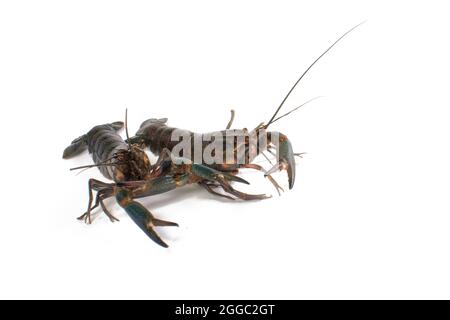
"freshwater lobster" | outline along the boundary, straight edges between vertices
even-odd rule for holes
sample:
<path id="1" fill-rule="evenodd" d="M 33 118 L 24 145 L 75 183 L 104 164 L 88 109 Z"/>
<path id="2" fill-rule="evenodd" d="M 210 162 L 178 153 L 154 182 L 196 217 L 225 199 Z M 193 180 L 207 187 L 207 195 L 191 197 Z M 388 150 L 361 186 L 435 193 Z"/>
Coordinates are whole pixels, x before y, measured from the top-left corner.
<path id="1" fill-rule="evenodd" d="M 117 132 L 124 126 L 123 122 L 115 122 L 96 126 L 87 133 L 74 140 L 64 151 L 63 158 L 67 159 L 77 155 L 87 149 L 91 153 L 95 164 L 74 168 L 98 167 L 103 176 L 115 182 L 107 183 L 91 178 L 88 183 L 89 189 L 89 202 L 87 211 L 79 219 L 91 224 L 91 211 L 100 205 L 103 210 L 112 222 L 119 220 L 109 212 L 104 203 L 105 199 L 114 196 L 119 204 L 139 227 L 154 241 L 164 247 L 168 246 L 157 234 L 154 227 L 159 226 L 179 226 L 176 223 L 155 218 L 145 207 L 134 199 L 163 193 L 188 184 L 197 183 L 201 184 L 212 183 L 222 186 L 229 193 L 242 198 L 263 198 L 265 195 L 250 195 L 237 191 L 230 185 L 231 181 L 249 184 L 247 181 L 234 175 L 218 171 L 200 164 L 189 164 L 175 160 L 167 149 L 162 151 L 156 163 L 152 166 L 146 153 L 139 147 L 131 143 L 126 143 Z M 98 191 L 93 205 L 93 191 Z"/>
<path id="2" fill-rule="evenodd" d="M 93 127 L 88 133 L 76 139 L 64 150 L 63 158 L 72 158 L 87 149 L 92 155 L 95 164 L 78 168 L 97 166 L 105 177 L 115 182 L 107 183 L 94 179 L 89 179 L 89 202 L 87 211 L 79 218 L 91 224 L 91 211 L 100 205 L 112 222 L 118 221 L 107 209 L 103 201 L 107 198 L 114 196 L 119 204 L 139 227 L 155 242 L 164 247 L 168 246 L 155 231 L 155 226 L 178 226 L 176 223 L 155 218 L 147 209 L 134 199 L 163 193 L 188 184 L 197 183 L 213 194 L 233 199 L 230 195 L 243 200 L 263 199 L 268 197 L 261 194 L 253 195 L 240 192 L 231 186 L 231 181 L 249 184 L 246 180 L 236 176 L 240 168 L 250 168 L 263 171 L 278 190 L 283 190 L 270 174 L 278 170 L 286 170 L 290 189 L 295 185 L 295 155 L 301 155 L 293 152 L 292 146 L 286 135 L 278 132 L 270 132 L 266 130 L 271 124 L 301 107 L 305 103 L 281 116 L 276 117 L 281 108 L 294 89 L 317 61 L 321 58 L 346 35 L 360 25 L 360 23 L 345 33 L 321 54 L 303 73 L 286 95 L 267 124 L 262 123 L 250 132 L 246 129 L 238 130 L 231 130 L 234 113 L 225 130 L 211 133 L 205 136 L 217 138 L 223 150 L 231 150 L 232 158 L 222 154 L 211 153 L 215 161 L 196 160 L 194 146 L 181 151 L 180 157 L 173 156 L 173 151 L 180 142 L 173 139 L 173 135 L 195 140 L 201 137 L 200 151 L 203 156 L 210 143 L 202 138 L 205 134 L 199 134 L 166 126 L 167 119 L 150 119 L 143 122 L 134 137 L 123 140 L 117 132 L 125 125 L 120 121 Z M 277 163 L 268 171 L 252 162 L 257 155 L 267 151 L 271 152 L 272 148 L 276 149 Z M 142 146 L 148 146 L 152 152 L 159 156 L 157 162 L 152 166 Z M 226 194 L 218 193 L 212 189 L 220 186 Z M 93 205 L 93 191 L 98 191 Z M 237 160 L 242 153 L 243 162 Z M 251 142 L 251 137 L 255 138 L 256 144 Z M 194 156 L 190 156 L 193 150 Z"/>

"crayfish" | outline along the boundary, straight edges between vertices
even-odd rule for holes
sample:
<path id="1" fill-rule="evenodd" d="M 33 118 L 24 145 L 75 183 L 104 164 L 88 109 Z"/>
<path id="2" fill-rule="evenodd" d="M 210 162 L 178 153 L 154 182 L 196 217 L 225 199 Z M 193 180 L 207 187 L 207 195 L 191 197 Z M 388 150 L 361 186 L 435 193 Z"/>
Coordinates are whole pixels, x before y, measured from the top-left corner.
<path id="1" fill-rule="evenodd" d="M 155 227 L 178 226 L 176 223 L 155 218 L 152 213 L 135 199 L 164 193 L 189 184 L 198 184 L 214 195 L 231 199 L 258 200 L 268 198 L 263 194 L 249 194 L 236 190 L 230 183 L 235 182 L 249 184 L 237 175 L 240 169 L 255 169 L 263 172 L 280 194 L 281 187 L 270 175 L 279 170 L 286 170 L 288 178 L 289 190 L 293 188 L 295 180 L 295 156 L 301 156 L 301 153 L 294 153 L 291 143 L 285 134 L 267 130 L 270 125 L 306 104 L 313 99 L 278 117 L 278 113 L 291 93 L 316 62 L 322 57 L 347 34 L 360 25 L 359 24 L 345 33 L 321 54 L 303 73 L 289 91 L 268 122 L 258 124 L 253 130 L 241 129 L 237 130 L 231 129 L 234 117 L 234 110 L 225 130 L 202 134 L 166 126 L 167 118 L 158 119 L 154 118 L 144 121 L 134 136 L 129 138 L 126 114 L 124 122 L 114 122 L 93 127 L 89 132 L 76 139 L 64 150 L 63 158 L 67 159 L 75 156 L 87 149 L 91 155 L 95 164 L 71 169 L 98 167 L 103 176 L 113 182 L 107 183 L 91 178 L 88 183 L 89 193 L 88 209 L 79 219 L 91 224 L 91 211 L 100 206 L 112 222 L 119 220 L 109 212 L 104 203 L 105 199 L 113 197 L 139 227 L 155 242 L 164 247 L 168 246 L 155 231 Z M 277 162 L 268 170 L 253 162 L 256 157 L 267 151 L 276 156 Z M 152 165 L 144 149 L 149 146 L 151 152 L 158 156 L 156 163 Z M 117 132 L 125 126 L 127 139 L 126 141 Z M 224 193 L 215 190 L 220 187 Z M 94 201 L 93 190 L 97 193 Z"/>

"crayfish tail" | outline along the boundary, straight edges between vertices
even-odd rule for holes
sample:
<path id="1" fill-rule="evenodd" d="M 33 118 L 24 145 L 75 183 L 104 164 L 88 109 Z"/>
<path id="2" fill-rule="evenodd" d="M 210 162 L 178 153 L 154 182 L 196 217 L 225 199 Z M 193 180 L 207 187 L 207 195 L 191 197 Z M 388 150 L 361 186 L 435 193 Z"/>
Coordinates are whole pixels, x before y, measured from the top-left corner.
<path id="1" fill-rule="evenodd" d="M 72 141 L 70 145 L 66 147 L 63 153 L 63 159 L 68 159 L 73 157 L 81 153 L 85 150 L 87 149 L 86 135 L 84 135 Z"/>

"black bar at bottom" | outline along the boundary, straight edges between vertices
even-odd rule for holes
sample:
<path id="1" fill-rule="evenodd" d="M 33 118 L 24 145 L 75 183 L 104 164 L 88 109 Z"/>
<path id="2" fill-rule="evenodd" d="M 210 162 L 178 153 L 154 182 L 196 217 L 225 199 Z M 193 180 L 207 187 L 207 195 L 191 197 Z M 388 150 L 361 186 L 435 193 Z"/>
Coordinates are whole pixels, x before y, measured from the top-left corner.
<path id="1" fill-rule="evenodd" d="M 104 300 L 76 301 L 49 301 L 2 301 L 2 312 L 7 315 L 9 306 L 11 311 L 17 318 L 31 311 L 34 319 L 42 315 L 46 319 L 54 316 L 59 319 L 68 314 L 73 318 L 85 319 L 85 316 L 98 316 L 104 319 L 109 315 L 126 319 L 246 319 L 298 319 L 323 318 L 327 319 L 344 318 L 366 319 L 367 317 L 379 319 L 390 318 L 403 318 L 408 315 L 416 317 L 432 318 L 433 314 L 439 315 L 446 314 L 444 305 L 447 301 L 371 301 L 367 300 L 355 301 L 347 300 L 343 301 L 291 300 L 171 300 L 108 301 Z M 31 304 L 31 307 L 22 307 L 21 304 Z M 428 306 L 430 302 L 434 305 Z"/>

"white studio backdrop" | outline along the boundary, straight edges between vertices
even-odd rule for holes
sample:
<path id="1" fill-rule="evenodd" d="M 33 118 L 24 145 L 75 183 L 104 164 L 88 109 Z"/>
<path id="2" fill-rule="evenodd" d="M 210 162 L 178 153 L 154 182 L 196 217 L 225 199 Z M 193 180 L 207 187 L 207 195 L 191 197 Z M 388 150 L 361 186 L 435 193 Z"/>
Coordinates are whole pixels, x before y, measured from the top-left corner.
<path id="1" fill-rule="evenodd" d="M 339 298 L 450 298 L 449 253 L 450 202 L 449 99 L 447 92 L 449 68 L 448 9 L 445 1 L 174 1 L 166 2 L 130 1 L 13 1 L 0 3 L 0 104 L 2 111 L 2 202 L 0 230 L 0 298 L 131 298 L 148 299 L 285 298 L 290 299 Z M 252 182 L 246 191 L 271 193 L 273 199 L 251 202 L 218 200 L 196 185 L 140 201 L 158 218 L 179 222 L 180 227 L 158 230 L 171 248 L 163 249 L 148 239 L 112 199 L 106 204 L 121 221 L 113 224 L 100 213 L 90 227 L 74 219 L 87 209 L 87 180 L 92 177 L 104 180 L 95 168 L 78 174 L 68 168 L 93 163 L 87 153 L 72 160 L 60 159 L 65 146 L 95 125 L 123 119 L 128 107 L 130 133 L 134 133 L 143 119 L 168 116 L 170 125 L 204 133 L 225 128 L 231 107 L 236 110 L 235 128 L 251 127 L 268 120 L 296 79 L 318 55 L 344 32 L 364 19 L 368 21 L 338 44 L 308 74 L 286 103 L 284 112 L 319 94 L 324 96 L 276 123 L 273 127 L 289 136 L 296 152 L 308 152 L 298 163 L 295 188 L 288 190 L 285 172 L 274 176 L 287 189 L 280 197 L 260 173 L 245 171 L 241 175 Z"/>

